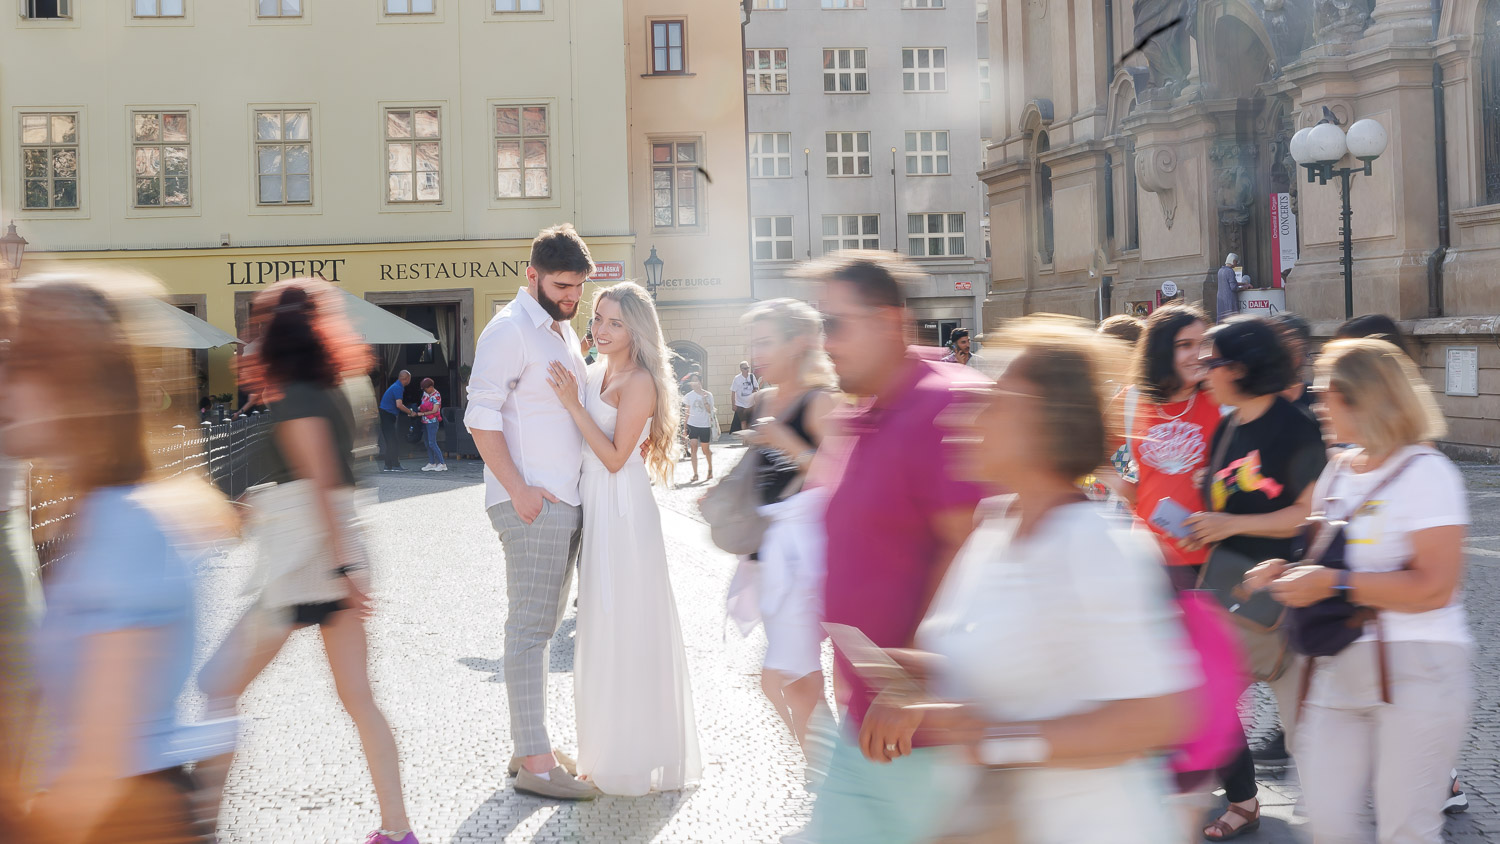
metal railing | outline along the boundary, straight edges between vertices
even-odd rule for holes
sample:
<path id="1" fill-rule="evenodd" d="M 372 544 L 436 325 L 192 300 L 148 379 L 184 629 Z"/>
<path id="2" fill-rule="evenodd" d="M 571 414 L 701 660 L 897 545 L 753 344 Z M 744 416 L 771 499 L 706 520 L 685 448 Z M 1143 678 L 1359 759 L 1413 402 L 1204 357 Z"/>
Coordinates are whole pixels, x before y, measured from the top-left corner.
<path id="1" fill-rule="evenodd" d="M 154 438 L 151 451 L 156 478 L 172 478 L 187 473 L 198 473 L 231 499 L 239 498 L 250 488 L 267 480 L 273 470 L 263 444 L 270 435 L 272 424 L 269 413 L 255 412 L 239 418 L 204 422 L 196 427 L 178 426 Z M 33 473 L 30 479 L 30 516 L 32 535 L 39 560 L 44 567 L 58 557 L 69 536 L 74 513 L 74 500 L 55 477 Z"/>

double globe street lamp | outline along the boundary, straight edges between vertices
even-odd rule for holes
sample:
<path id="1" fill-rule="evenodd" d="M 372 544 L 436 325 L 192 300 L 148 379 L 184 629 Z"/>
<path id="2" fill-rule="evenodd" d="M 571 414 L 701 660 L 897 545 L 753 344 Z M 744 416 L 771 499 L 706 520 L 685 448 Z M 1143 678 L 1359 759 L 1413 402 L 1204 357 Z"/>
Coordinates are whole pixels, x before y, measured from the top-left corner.
<path id="1" fill-rule="evenodd" d="M 1340 180 L 1342 199 L 1342 262 L 1344 274 L 1345 319 L 1353 318 L 1353 280 L 1351 183 L 1355 174 L 1372 175 L 1372 162 L 1386 150 L 1388 143 L 1387 130 L 1373 119 L 1360 119 L 1344 130 L 1331 112 L 1325 106 L 1323 119 L 1315 126 L 1299 130 L 1290 141 L 1290 152 L 1296 163 L 1307 169 L 1307 182 L 1323 185 L 1334 179 Z M 1335 167 L 1347 154 L 1363 163 L 1360 167 Z"/>

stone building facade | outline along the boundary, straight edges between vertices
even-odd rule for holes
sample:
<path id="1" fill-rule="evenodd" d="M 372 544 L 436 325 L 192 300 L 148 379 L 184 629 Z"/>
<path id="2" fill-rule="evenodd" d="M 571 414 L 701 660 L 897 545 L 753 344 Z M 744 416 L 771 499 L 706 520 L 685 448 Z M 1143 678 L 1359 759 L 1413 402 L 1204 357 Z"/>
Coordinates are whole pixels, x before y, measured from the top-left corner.
<path id="1" fill-rule="evenodd" d="M 995 258 L 984 318 L 987 326 L 1023 313 L 1049 311 L 1094 318 L 1156 305 L 1164 287 L 1212 309 L 1212 274 L 1231 251 L 1258 287 L 1284 282 L 1285 307 L 1313 321 L 1320 336 L 1328 336 L 1345 314 L 1339 187 L 1309 182 L 1288 152 L 1292 134 L 1330 115 L 1344 126 L 1364 117 L 1382 122 L 1391 137 L 1387 151 L 1352 182 L 1353 313 L 1389 313 L 1417 339 L 1418 361 L 1434 386 L 1450 424 L 1449 443 L 1459 453 L 1494 457 L 1500 450 L 1500 290 L 1492 278 L 1500 247 L 1500 0 L 1442 0 L 1438 14 L 1426 0 L 995 0 L 988 11 L 993 83 L 992 138 L 982 177 L 988 189 Z M 1296 217 L 1294 250 L 1273 248 L 1278 194 Z"/>

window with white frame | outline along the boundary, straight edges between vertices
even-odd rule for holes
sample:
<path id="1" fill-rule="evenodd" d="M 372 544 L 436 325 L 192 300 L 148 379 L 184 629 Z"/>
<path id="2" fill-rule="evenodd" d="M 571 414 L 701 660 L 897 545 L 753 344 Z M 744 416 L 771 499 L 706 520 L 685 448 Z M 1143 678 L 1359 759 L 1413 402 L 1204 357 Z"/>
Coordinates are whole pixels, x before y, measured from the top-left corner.
<path id="1" fill-rule="evenodd" d="M 790 133 L 752 133 L 750 137 L 751 178 L 787 178 L 791 176 Z"/>
<path id="2" fill-rule="evenodd" d="M 653 74 L 680 74 L 685 72 L 685 21 L 679 20 L 652 21 L 651 28 L 651 49 L 652 61 L 651 65 Z"/>
<path id="3" fill-rule="evenodd" d="M 542 0 L 493 0 L 494 11 L 499 13 L 512 12 L 542 12 Z"/>
<path id="4" fill-rule="evenodd" d="M 754 261 L 788 261 L 793 259 L 793 225 L 791 216 L 754 217 L 752 231 Z"/>
<path id="5" fill-rule="evenodd" d="M 880 249 L 879 236 L 879 215 L 873 214 L 864 215 L 825 215 L 822 219 L 822 251 L 825 255 L 839 250 L 850 249 L 865 249 L 876 250 Z"/>
<path id="6" fill-rule="evenodd" d="M 979 99 L 983 102 L 988 102 L 991 98 L 990 64 L 987 59 L 982 59 L 978 61 L 979 84 Z"/>
<path id="7" fill-rule="evenodd" d="M 436 0 L 383 0 L 386 15 L 423 15 L 436 13 Z"/>
<path id="8" fill-rule="evenodd" d="M 753 10 L 785 10 L 787 7 L 787 0 L 753 0 L 752 7 Z"/>
<path id="9" fill-rule="evenodd" d="M 698 141 L 661 141 L 652 143 L 653 224 L 657 228 L 695 227 L 700 224 L 700 192 L 698 174 L 701 159 Z"/>
<path id="10" fill-rule="evenodd" d="M 257 0 L 257 16 L 263 18 L 290 18 L 301 17 L 303 13 L 303 0 Z"/>
<path id="11" fill-rule="evenodd" d="M 385 112 L 385 138 L 387 185 L 387 203 L 428 203 L 441 201 L 442 144 L 441 115 L 439 108 L 387 108 Z"/>
<path id="12" fill-rule="evenodd" d="M 72 0 L 24 0 L 22 7 L 22 16 L 28 20 L 64 20 L 72 18 Z"/>
<path id="13" fill-rule="evenodd" d="M 824 9 L 864 9 L 866 6 L 866 0 L 821 0 L 821 7 Z"/>
<path id="14" fill-rule="evenodd" d="M 255 138 L 257 179 L 257 202 L 262 205 L 298 205 L 311 203 L 312 171 L 311 114 L 306 110 L 266 110 L 255 112 Z"/>
<path id="15" fill-rule="evenodd" d="M 180 111 L 136 112 L 132 114 L 132 132 L 134 188 L 133 205 L 139 208 L 170 207 L 186 207 L 191 205 L 191 151 L 188 113 Z"/>
<path id="16" fill-rule="evenodd" d="M 825 93 L 868 93 L 867 57 L 865 48 L 835 48 L 823 50 L 824 86 Z"/>
<path id="17" fill-rule="evenodd" d="M 28 210 L 53 209 L 75 209 L 79 207 L 79 115 L 75 112 L 27 113 L 20 116 L 23 193 L 22 206 Z"/>
<path id="18" fill-rule="evenodd" d="M 914 257 L 962 256 L 966 254 L 964 230 L 964 213 L 919 213 L 908 215 L 909 254 Z"/>
<path id="19" fill-rule="evenodd" d="M 522 106 L 504 105 L 495 107 L 495 139 L 497 186 L 496 198 L 502 199 L 550 197 L 550 143 L 548 106 L 542 105 Z"/>
<path id="20" fill-rule="evenodd" d="M 787 50 L 781 47 L 771 49 L 748 49 L 744 51 L 744 61 L 746 81 L 746 93 L 751 94 L 788 94 Z"/>
<path id="21" fill-rule="evenodd" d="M 907 131 L 905 135 L 906 159 L 906 175 L 949 175 L 949 133 L 945 131 Z"/>
<path id="22" fill-rule="evenodd" d="M 902 8 L 907 9 L 940 9 L 945 7 L 945 0 L 902 0 Z"/>
<path id="23" fill-rule="evenodd" d="M 871 171 L 870 137 L 868 132 L 828 132 L 825 137 L 827 176 L 869 176 Z"/>
<path id="24" fill-rule="evenodd" d="M 185 0 L 133 0 L 133 16 L 139 18 L 185 17 Z"/>
<path id="25" fill-rule="evenodd" d="M 946 90 L 946 48 L 903 48 L 902 53 L 903 81 L 903 90 L 907 92 L 929 92 Z"/>

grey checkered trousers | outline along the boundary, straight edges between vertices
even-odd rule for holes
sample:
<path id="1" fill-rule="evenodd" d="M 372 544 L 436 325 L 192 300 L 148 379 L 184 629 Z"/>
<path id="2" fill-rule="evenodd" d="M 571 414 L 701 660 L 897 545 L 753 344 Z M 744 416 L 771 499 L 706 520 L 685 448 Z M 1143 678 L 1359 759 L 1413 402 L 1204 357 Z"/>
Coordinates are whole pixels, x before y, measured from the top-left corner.
<path id="1" fill-rule="evenodd" d="M 516 754 L 524 757 L 549 753 L 552 749 L 546 726 L 547 684 L 549 645 L 562 620 L 581 543 L 582 509 L 568 504 L 544 501 L 541 514 L 529 526 L 522 521 L 508 500 L 492 507 L 487 511 L 503 546 L 506 568 L 508 610 L 505 625 L 504 672 L 510 711 L 511 732 Z"/>

